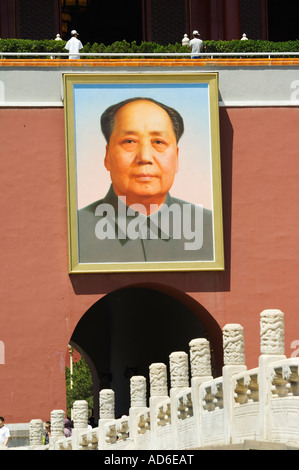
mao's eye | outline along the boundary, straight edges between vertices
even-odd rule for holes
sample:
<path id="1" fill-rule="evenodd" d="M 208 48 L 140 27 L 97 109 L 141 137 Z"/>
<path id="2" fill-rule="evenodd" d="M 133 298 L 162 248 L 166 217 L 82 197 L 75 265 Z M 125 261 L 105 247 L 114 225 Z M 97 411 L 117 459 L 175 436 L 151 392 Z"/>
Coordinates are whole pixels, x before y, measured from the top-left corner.
<path id="1" fill-rule="evenodd" d="M 154 139 L 152 142 L 152 146 L 158 151 L 164 151 L 167 147 L 168 145 L 166 141 L 164 140 L 158 139 Z"/>
<path id="2" fill-rule="evenodd" d="M 121 142 L 121 144 L 122 148 L 127 151 L 132 151 L 137 145 L 137 141 L 135 139 L 127 138 Z"/>

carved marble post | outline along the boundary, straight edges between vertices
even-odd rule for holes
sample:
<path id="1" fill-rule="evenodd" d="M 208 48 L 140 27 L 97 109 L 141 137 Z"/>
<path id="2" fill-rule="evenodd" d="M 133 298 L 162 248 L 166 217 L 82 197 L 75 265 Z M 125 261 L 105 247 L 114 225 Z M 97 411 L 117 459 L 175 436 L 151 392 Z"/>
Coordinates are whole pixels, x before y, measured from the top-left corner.
<path id="1" fill-rule="evenodd" d="M 168 396 L 167 375 L 167 371 L 165 363 L 152 363 L 149 368 L 150 376 L 150 397 L 164 396 Z"/>
<path id="2" fill-rule="evenodd" d="M 181 404 L 179 400 L 178 395 L 185 391 L 192 391 L 189 387 L 189 373 L 188 354 L 183 351 L 177 351 L 170 354 L 169 358 L 170 374 L 171 387 L 170 392 L 171 418 L 171 422 L 173 427 L 173 449 L 178 448 L 179 444 L 178 423 L 178 419 L 179 411 Z M 186 397 L 182 399 L 184 401 Z"/>
<path id="3" fill-rule="evenodd" d="M 156 449 L 157 447 L 156 432 L 157 434 L 157 419 L 156 406 L 158 403 L 169 402 L 168 390 L 167 377 L 167 366 L 163 363 L 154 363 L 149 366 L 150 386 L 150 397 L 149 401 L 150 413 L 151 440 L 151 449 Z"/>
<path id="4" fill-rule="evenodd" d="M 261 312 L 260 317 L 260 349 L 258 382 L 259 384 L 259 404 L 260 416 L 259 420 L 260 426 L 260 431 L 259 440 L 267 440 L 268 436 L 268 419 L 270 402 L 270 398 L 272 394 L 271 387 L 271 383 L 268 379 L 268 369 L 271 363 L 287 358 L 284 354 L 284 314 L 280 310 L 274 309 L 268 309 Z"/>
<path id="5" fill-rule="evenodd" d="M 226 324 L 223 329 L 223 344 L 224 356 L 223 379 L 223 395 L 224 417 L 224 424 L 226 444 L 230 444 L 232 433 L 232 415 L 234 395 L 233 389 L 231 385 L 231 379 L 233 375 L 247 370 L 245 363 L 244 342 L 243 327 L 238 324 Z"/>
<path id="6" fill-rule="evenodd" d="M 115 392 L 111 389 L 102 389 L 99 394 L 99 407 L 100 411 L 99 428 L 98 449 L 101 450 L 106 448 L 107 446 L 105 429 L 105 425 L 115 420 Z"/>
<path id="7" fill-rule="evenodd" d="M 88 428 L 88 405 L 87 401 L 83 400 L 78 400 L 73 403 L 73 419 L 72 442 L 72 450 L 79 450 L 79 434 Z"/>
<path id="8" fill-rule="evenodd" d="M 266 310 L 261 313 L 260 318 L 260 350 L 261 354 L 265 354 L 272 355 L 270 354 L 280 355 L 284 355 L 284 314 L 279 310 Z"/>
<path id="9" fill-rule="evenodd" d="M 64 437 L 65 412 L 62 410 L 53 410 L 51 413 L 51 435 L 49 440 L 50 444 L 51 445 L 55 444 L 56 440 Z"/>
<path id="10" fill-rule="evenodd" d="M 182 40 L 182 44 L 183 46 L 187 46 L 188 48 L 190 40 L 191 39 L 189 39 L 187 34 L 184 34 L 184 36 Z"/>
<path id="11" fill-rule="evenodd" d="M 147 389 L 146 378 L 143 376 L 133 376 L 130 380 L 130 397 L 131 401 L 130 403 L 129 418 L 129 422 L 130 438 L 135 439 L 138 432 L 138 424 L 136 419 L 136 415 L 140 412 L 146 410 L 147 406 Z"/>
<path id="12" fill-rule="evenodd" d="M 174 352 L 170 354 L 169 359 L 170 367 L 171 389 L 189 387 L 189 377 L 188 356 L 184 351 L 180 352 Z"/>
<path id="13" fill-rule="evenodd" d="M 210 347 L 209 342 L 206 338 L 196 338 L 189 342 L 190 354 L 191 382 L 191 386 L 193 407 L 198 446 L 200 446 L 200 419 L 199 415 L 200 411 L 199 402 L 199 388 L 201 384 L 205 382 L 213 379 L 212 375 L 211 366 Z"/>
<path id="14" fill-rule="evenodd" d="M 212 375 L 211 370 L 211 362 L 209 341 L 204 338 L 199 338 L 191 340 L 189 344 L 190 350 L 190 356 L 191 374 L 192 378 L 199 377 L 208 377 L 208 381 Z"/>
<path id="15" fill-rule="evenodd" d="M 43 443 L 42 434 L 43 436 L 43 421 L 40 419 L 33 419 L 30 421 L 29 434 L 29 438 L 30 446 L 41 446 Z"/>
<path id="16" fill-rule="evenodd" d="M 245 365 L 244 342 L 243 331 L 243 327 L 238 324 L 227 324 L 223 329 L 223 338 L 224 360 L 224 365 Z"/>
<path id="17" fill-rule="evenodd" d="M 146 390 L 146 380 L 144 376 L 132 376 L 130 382 L 130 389 L 131 407 L 146 407 L 146 401 L 147 397 Z"/>
<path id="18" fill-rule="evenodd" d="M 104 389 L 100 391 L 99 395 L 100 415 L 100 419 L 114 419 L 115 417 L 115 395 L 113 390 L 109 389 Z"/>
<path id="19" fill-rule="evenodd" d="M 73 421 L 74 429 L 86 429 L 88 426 L 88 405 L 87 401 L 83 400 L 78 400 L 73 403 Z"/>

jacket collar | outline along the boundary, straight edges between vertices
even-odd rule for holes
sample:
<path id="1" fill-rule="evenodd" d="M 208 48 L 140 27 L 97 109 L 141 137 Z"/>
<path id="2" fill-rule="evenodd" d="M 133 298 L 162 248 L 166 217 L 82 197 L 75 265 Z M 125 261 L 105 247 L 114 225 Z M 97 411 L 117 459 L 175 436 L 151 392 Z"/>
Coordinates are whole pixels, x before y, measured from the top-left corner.
<path id="1" fill-rule="evenodd" d="M 115 215 L 115 221 L 110 220 L 110 223 L 117 226 L 119 239 L 127 239 L 128 229 L 129 224 L 134 220 L 138 225 L 141 238 L 146 239 L 157 239 L 157 238 L 165 240 L 173 238 L 172 234 L 173 232 L 172 227 L 170 222 L 169 233 L 166 234 L 162 227 L 168 226 L 169 212 L 168 207 L 173 204 L 173 200 L 169 193 L 167 195 L 164 203 L 157 212 L 147 216 L 129 207 L 120 200 L 115 193 L 111 184 L 108 192 L 102 202 L 103 203 L 111 205 L 113 207 Z M 166 225 L 162 222 L 165 220 Z"/>

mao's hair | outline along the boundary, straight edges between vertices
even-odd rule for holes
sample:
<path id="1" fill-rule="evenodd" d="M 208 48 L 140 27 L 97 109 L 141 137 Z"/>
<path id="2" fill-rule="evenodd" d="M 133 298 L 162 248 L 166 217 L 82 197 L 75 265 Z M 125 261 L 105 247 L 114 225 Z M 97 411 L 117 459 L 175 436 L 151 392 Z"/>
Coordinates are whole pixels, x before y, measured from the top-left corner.
<path id="1" fill-rule="evenodd" d="M 107 143 L 109 143 L 110 138 L 114 128 L 115 118 L 116 113 L 120 108 L 129 103 L 142 100 L 149 101 L 157 105 L 167 112 L 171 120 L 173 128 L 176 137 L 177 143 L 182 135 L 184 131 L 184 122 L 182 117 L 175 109 L 168 106 L 153 99 L 146 97 L 135 97 L 122 101 L 111 106 L 106 109 L 103 113 L 101 117 L 101 129 Z"/>

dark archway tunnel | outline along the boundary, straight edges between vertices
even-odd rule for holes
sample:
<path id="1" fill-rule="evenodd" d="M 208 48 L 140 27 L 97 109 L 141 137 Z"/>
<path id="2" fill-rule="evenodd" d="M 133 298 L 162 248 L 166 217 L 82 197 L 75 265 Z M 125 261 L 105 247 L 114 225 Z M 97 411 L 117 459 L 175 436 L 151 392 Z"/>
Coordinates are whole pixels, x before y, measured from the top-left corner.
<path id="1" fill-rule="evenodd" d="M 213 372 L 216 377 L 221 372 L 222 362 L 222 334 L 220 328 L 213 318 L 202 306 L 185 294 L 159 286 L 135 286 L 117 290 L 107 295 L 94 304 L 84 315 L 78 323 L 74 331 L 70 342 L 83 356 L 87 361 L 92 372 L 94 385 L 94 417 L 98 419 L 98 391 L 104 388 L 112 388 L 115 392 L 115 403 L 116 417 L 127 414 L 130 406 L 130 376 L 135 375 L 144 375 L 148 381 L 148 373 L 150 364 L 157 362 L 164 362 L 168 367 L 169 359 L 169 354 L 175 351 L 184 351 L 189 353 L 189 342 L 195 338 L 204 337 L 210 340 Z"/>

